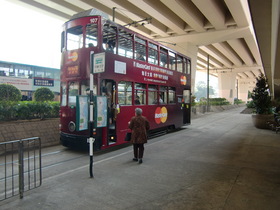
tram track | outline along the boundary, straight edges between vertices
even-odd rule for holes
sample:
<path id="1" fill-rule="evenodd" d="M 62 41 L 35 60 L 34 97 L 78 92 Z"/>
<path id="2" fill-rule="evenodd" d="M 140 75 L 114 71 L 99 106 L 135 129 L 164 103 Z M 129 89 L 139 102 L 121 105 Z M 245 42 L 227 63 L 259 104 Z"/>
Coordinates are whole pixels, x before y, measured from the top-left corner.
<path id="1" fill-rule="evenodd" d="M 66 149 L 59 149 L 59 150 L 47 152 L 45 153 L 44 151 L 42 154 L 42 169 L 43 171 L 49 169 L 53 167 L 58 167 L 56 166 L 64 165 L 67 163 L 72 163 L 76 161 L 86 157 L 88 154 L 80 152 L 73 151 Z"/>
<path id="2" fill-rule="evenodd" d="M 71 158 L 67 158 L 58 162 L 49 164 L 42 164 L 42 169 L 46 169 L 51 167 L 58 166 L 62 164 L 77 160 L 80 159 L 89 157 L 87 152 L 84 152 L 84 154 L 79 155 L 76 157 L 72 157 L 73 154 L 82 153 L 82 151 L 79 152 L 71 150 L 65 149 L 66 150 L 62 149 L 60 150 L 54 151 L 43 154 L 42 157 L 52 156 L 54 155 L 58 155 L 65 152 L 67 155 L 71 156 Z M 149 140 L 155 139 L 159 137 L 163 136 L 169 133 L 170 133 L 165 130 L 164 131 L 158 132 L 155 133 L 149 136 Z M 110 148 L 112 149 L 107 149 L 104 151 L 98 151 L 94 152 L 94 154 L 95 158 L 99 156 L 100 155 L 108 153 L 108 154 L 112 152 L 116 151 L 116 148 Z M 112 158 L 110 154 L 109 157 L 106 157 L 105 160 Z M 119 145 L 122 146 L 119 148 L 124 148 L 128 146 L 123 146 Z M 179 131 L 181 130 L 175 130 L 171 133 Z M 97 162 L 103 161 L 101 160 L 97 160 Z M 123 152 L 126 153 L 128 152 Z M 114 154 L 113 156 L 115 156 Z M 52 158 L 54 158 L 53 156 Z"/>
<path id="3" fill-rule="evenodd" d="M 42 154 L 42 170 L 44 170 L 67 163 L 68 162 L 74 161 L 85 157 L 88 155 L 86 154 L 79 155 L 75 157 L 72 157 L 73 152 L 68 153 L 67 150 L 55 150 L 57 151 L 53 151 L 45 153 Z M 6 171 L 10 171 L 14 169 L 11 169 L 16 165 L 18 165 L 18 160 L 15 160 L 4 163 L 6 162 L 2 161 L 1 162 L 0 167 L 5 167 L 5 163 L 6 165 Z M 39 157 L 39 155 L 38 155 L 31 157 L 27 158 L 23 158 L 25 162 L 35 159 L 33 158 L 38 159 Z M 9 175 L 5 177 L 4 176 L 0 176 L 5 178 L 0 178 L 0 182 L 4 180 L 5 179 L 11 179 L 14 175 Z M 65 153 L 67 157 L 63 159 L 59 160 L 61 159 L 57 158 L 57 155 L 61 155 L 64 156 L 63 153 Z M 8 156 L 6 159 L 15 159 Z M 29 172 L 35 171 L 32 169 Z M 53 162 L 54 159 L 57 162 Z M 17 174 L 16 174 L 17 177 L 19 175 Z M 9 155 L 12 156 L 12 155 L 13 154 Z M 70 155 L 70 159 L 69 157 Z"/>
<path id="4" fill-rule="evenodd" d="M 68 159 L 67 159 L 54 163 L 42 166 L 42 170 L 55 166 L 61 165 L 61 164 L 76 160 L 87 156 L 88 155 L 82 155 L 77 157 L 76 157 Z"/>

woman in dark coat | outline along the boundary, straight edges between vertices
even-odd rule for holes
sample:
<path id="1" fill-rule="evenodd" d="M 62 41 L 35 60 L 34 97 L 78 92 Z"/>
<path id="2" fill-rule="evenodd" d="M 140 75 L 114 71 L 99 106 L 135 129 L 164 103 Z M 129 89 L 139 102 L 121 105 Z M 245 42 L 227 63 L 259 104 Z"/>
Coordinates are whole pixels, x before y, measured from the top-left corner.
<path id="1" fill-rule="evenodd" d="M 139 158 L 139 163 L 140 165 L 143 161 L 142 160 L 144 152 L 144 143 L 147 143 L 147 130 L 151 129 L 150 128 L 150 126 L 149 122 L 146 117 L 142 116 L 142 109 L 138 108 L 136 108 L 135 111 L 135 116 L 131 118 L 130 122 L 129 123 L 129 127 L 132 131 L 131 137 L 131 141 L 133 145 L 134 155 L 133 161 L 138 161 Z"/>

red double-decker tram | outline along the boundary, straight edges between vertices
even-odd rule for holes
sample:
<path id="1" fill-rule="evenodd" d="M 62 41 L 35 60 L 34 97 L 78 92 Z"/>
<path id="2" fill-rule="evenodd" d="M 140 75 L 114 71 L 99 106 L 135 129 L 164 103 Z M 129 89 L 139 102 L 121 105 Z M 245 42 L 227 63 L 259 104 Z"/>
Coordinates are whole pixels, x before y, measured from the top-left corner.
<path id="1" fill-rule="evenodd" d="M 61 95 L 61 102 L 60 139 L 63 146 L 78 147 L 88 146 L 87 141 L 89 130 L 82 130 L 77 129 L 76 105 L 77 95 L 89 95 L 90 75 L 94 56 L 95 60 L 95 68 L 100 68 L 100 72 L 94 74 L 93 80 L 94 88 L 94 94 L 98 96 L 105 96 L 107 100 L 107 123 L 105 127 L 98 127 L 93 129 L 94 143 L 94 149 L 98 150 L 126 143 L 124 139 L 127 132 L 129 132 L 128 123 L 135 114 L 135 107 L 143 109 L 143 115 L 147 117 L 151 126 L 151 132 L 169 129 L 177 128 L 190 123 L 191 97 L 191 62 L 189 58 L 156 42 L 115 23 L 99 15 L 74 18 L 64 24 L 64 29 L 62 33 Z M 101 61 L 99 65 L 98 58 Z"/>

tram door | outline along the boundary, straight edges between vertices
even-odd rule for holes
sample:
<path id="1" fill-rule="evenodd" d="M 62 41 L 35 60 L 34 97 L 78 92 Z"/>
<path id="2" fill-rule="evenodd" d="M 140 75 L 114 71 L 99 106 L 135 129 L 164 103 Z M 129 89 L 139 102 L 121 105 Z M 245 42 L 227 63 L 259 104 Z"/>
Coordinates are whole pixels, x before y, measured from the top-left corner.
<path id="1" fill-rule="evenodd" d="M 107 143 L 109 144 L 107 145 L 116 143 L 116 99 L 116 85 L 115 81 L 111 80 L 103 80 L 102 83 L 102 90 L 101 88 L 102 95 L 107 97 L 107 130 L 105 135 L 107 136 Z"/>
<path id="2" fill-rule="evenodd" d="M 190 124 L 191 114 L 191 95 L 190 90 L 184 90 L 183 93 L 183 97 L 184 103 L 182 104 L 183 108 L 183 124 Z"/>

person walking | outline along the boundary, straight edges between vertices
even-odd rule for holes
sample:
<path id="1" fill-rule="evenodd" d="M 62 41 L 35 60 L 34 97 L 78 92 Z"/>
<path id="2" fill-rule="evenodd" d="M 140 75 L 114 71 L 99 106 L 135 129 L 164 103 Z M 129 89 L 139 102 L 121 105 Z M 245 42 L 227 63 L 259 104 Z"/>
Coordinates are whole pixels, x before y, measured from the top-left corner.
<path id="1" fill-rule="evenodd" d="M 138 108 L 136 108 L 135 111 L 135 116 L 131 118 L 131 119 L 128 126 L 131 130 L 132 131 L 131 136 L 131 142 L 133 145 L 134 156 L 133 161 L 138 161 L 139 159 L 139 164 L 141 164 L 143 162 L 142 157 L 143 159 L 144 149 L 144 144 L 147 143 L 147 132 L 150 128 L 150 126 L 149 122 L 146 117 L 142 116 L 142 109 Z"/>

